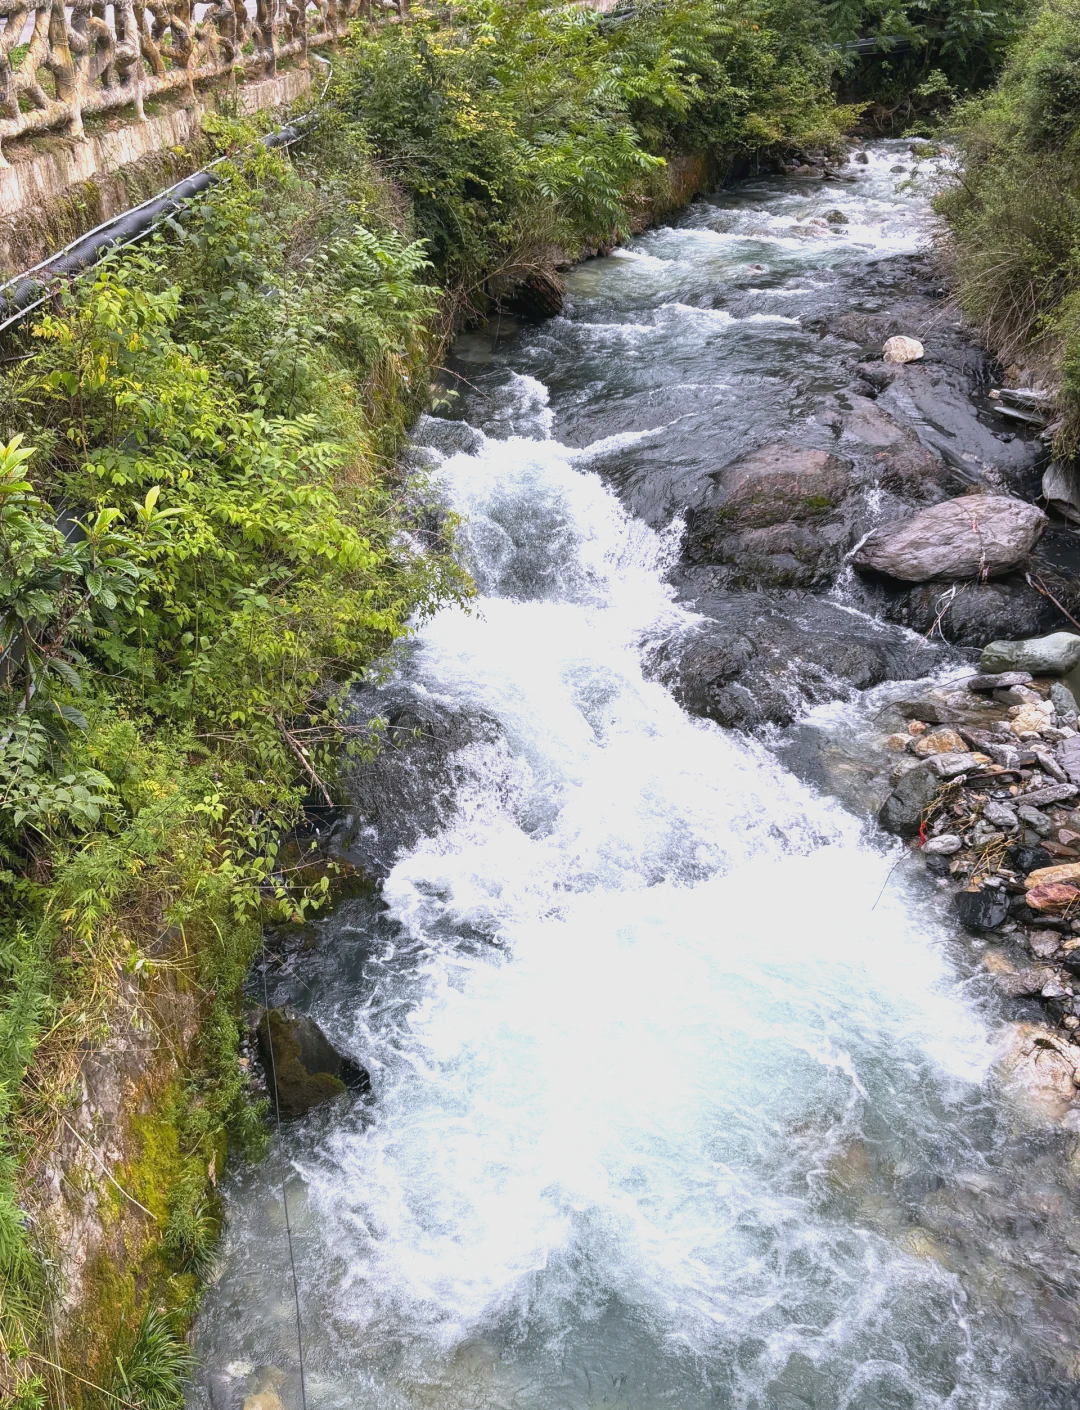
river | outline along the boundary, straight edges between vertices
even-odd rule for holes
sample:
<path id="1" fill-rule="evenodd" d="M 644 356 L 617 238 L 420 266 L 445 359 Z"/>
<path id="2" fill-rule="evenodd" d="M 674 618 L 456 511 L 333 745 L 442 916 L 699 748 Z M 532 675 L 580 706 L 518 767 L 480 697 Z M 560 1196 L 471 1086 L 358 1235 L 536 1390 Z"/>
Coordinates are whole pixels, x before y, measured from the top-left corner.
<path id="1" fill-rule="evenodd" d="M 345 902 L 270 969 L 271 999 L 307 1009 L 372 1074 L 372 1101 L 344 1101 L 282 1130 L 267 1161 L 229 1176 L 222 1262 L 198 1322 L 195 1407 L 300 1407 L 295 1313 L 279 1181 L 287 1178 L 310 1410 L 579 1410 L 600 1405 L 637 1410 L 986 1410 L 1080 1405 L 1075 1352 L 1076 1171 L 1065 1135 L 1026 1120 L 994 1076 L 1003 1023 L 973 955 L 925 878 L 860 811 L 785 767 L 782 730 L 751 737 L 687 715 L 646 667 L 652 650 L 698 621 L 672 584 L 685 509 L 712 467 L 783 432 L 796 434 L 851 377 L 811 325 L 825 304 L 888 301 L 892 269 L 927 238 L 927 198 L 907 183 L 903 144 L 876 144 L 852 183 L 759 179 L 694 204 L 673 222 L 571 272 L 565 314 L 535 328 L 504 327 L 459 339 L 451 366 L 461 395 L 447 416 L 426 418 L 417 437 L 450 506 L 463 515 L 480 597 L 471 611 L 446 611 L 424 627 L 371 699 L 398 722 L 392 760 L 359 774 L 350 846 L 383 866 L 381 891 Z M 802 719 L 831 739 L 865 731 L 875 698 L 850 692 Z M 838 208 L 847 223 L 807 225 Z"/>

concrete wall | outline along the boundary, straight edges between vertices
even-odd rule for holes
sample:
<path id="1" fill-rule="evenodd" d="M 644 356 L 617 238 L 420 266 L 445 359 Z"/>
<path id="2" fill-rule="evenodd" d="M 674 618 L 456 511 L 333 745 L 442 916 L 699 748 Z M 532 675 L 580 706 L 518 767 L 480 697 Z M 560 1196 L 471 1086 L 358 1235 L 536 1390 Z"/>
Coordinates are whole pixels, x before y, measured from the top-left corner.
<path id="1" fill-rule="evenodd" d="M 0 169 L 0 275 L 7 277 L 23 271 L 74 238 L 196 170 L 206 156 L 200 121 L 205 113 L 215 111 L 218 98 L 227 92 L 242 113 L 286 106 L 305 93 L 311 85 L 311 70 L 298 68 L 264 80 L 203 91 L 196 100 L 140 122 L 111 118 L 107 130 L 80 140 L 54 136 L 9 147 L 10 165 Z"/>

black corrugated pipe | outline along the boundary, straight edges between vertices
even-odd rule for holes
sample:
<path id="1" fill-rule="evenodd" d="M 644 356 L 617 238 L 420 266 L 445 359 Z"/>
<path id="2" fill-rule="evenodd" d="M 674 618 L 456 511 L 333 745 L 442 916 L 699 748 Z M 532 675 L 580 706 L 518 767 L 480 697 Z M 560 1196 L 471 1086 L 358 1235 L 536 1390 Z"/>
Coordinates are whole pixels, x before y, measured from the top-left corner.
<path id="1" fill-rule="evenodd" d="M 76 275 L 98 262 L 111 248 L 125 246 L 149 233 L 166 218 L 183 208 L 186 203 L 217 181 L 213 168 L 226 159 L 222 156 L 204 168 L 147 201 L 105 222 L 29 270 L 0 286 L 0 333 L 52 298 L 51 282 L 60 277 Z M 308 115 L 261 138 L 261 142 L 269 149 L 286 146 L 298 141 L 311 126 L 313 115 Z"/>

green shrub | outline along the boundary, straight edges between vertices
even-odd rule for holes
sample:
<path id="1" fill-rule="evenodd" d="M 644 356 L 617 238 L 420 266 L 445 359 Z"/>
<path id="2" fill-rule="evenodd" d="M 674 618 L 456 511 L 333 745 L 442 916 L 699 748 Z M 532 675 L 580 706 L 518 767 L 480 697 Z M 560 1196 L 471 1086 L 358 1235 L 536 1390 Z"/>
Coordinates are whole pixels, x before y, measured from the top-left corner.
<path id="1" fill-rule="evenodd" d="M 1080 4 L 1075 0 L 1055 0 L 1042 6 L 1018 43 L 995 91 L 966 105 L 959 113 L 962 165 L 956 180 L 938 201 L 949 226 L 949 247 L 959 302 L 1006 364 L 1019 363 L 1028 374 L 1058 383 L 1062 394 L 1056 447 L 1060 453 L 1074 453 L 1080 441 L 1080 147 L 1077 107 L 1071 95 L 1080 79 Z"/>
<path id="2" fill-rule="evenodd" d="M 527 268 L 540 245 L 563 245 L 569 254 L 625 231 L 665 154 L 691 149 L 766 155 L 796 147 L 834 144 L 851 114 L 833 104 L 823 18 L 786 0 L 747 0 L 736 6 L 717 0 L 647 0 L 605 17 L 585 8 L 551 7 L 538 0 L 469 0 L 447 12 L 413 8 L 410 24 L 358 32 L 330 90 L 334 105 L 369 140 L 377 159 L 410 196 L 416 233 L 425 240 L 439 278 L 473 296 L 487 278 L 507 268 Z"/>
<path id="3" fill-rule="evenodd" d="M 830 0 L 825 6 L 834 42 L 848 49 L 841 90 L 849 100 L 871 100 L 871 118 L 880 128 L 925 130 L 927 121 L 941 120 L 956 100 L 993 84 L 1005 63 L 1011 45 L 1022 30 L 1032 8 L 1032 0 L 997 0 L 989 5 L 980 0 Z M 874 51 L 856 57 L 849 47 L 859 40 L 877 42 Z"/>

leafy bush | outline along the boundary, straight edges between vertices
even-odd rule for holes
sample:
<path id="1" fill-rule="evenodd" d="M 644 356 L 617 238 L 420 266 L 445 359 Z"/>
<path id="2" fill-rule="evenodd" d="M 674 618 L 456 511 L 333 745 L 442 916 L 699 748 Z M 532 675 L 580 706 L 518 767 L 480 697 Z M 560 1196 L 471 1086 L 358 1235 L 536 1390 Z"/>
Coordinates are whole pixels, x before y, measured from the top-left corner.
<path id="1" fill-rule="evenodd" d="M 872 100 L 871 118 L 880 128 L 913 126 L 922 131 L 927 118 L 940 118 L 957 99 L 992 84 L 1001 70 L 1010 47 L 1030 14 L 1031 0 L 997 0 L 988 6 L 980 0 L 825 0 L 834 43 L 846 47 L 849 57 L 842 88 L 846 98 Z M 857 57 L 851 52 L 856 41 L 874 41 L 874 49 Z"/>
<path id="2" fill-rule="evenodd" d="M 1080 81 L 1080 4 L 1075 0 L 1055 0 L 1042 6 L 1018 43 L 995 91 L 966 105 L 959 113 L 962 165 L 956 180 L 938 201 L 950 229 L 948 248 L 960 302 L 1005 363 L 1020 363 L 1027 377 L 1047 379 L 1061 387 L 1061 414 L 1057 437 L 1059 453 L 1074 453 L 1080 443 L 1080 137 L 1076 106 L 1069 96 Z"/>
<path id="3" fill-rule="evenodd" d="M 134 1342 L 126 1357 L 117 1359 L 117 1388 L 122 1402 L 148 1410 L 180 1410 L 184 1403 L 185 1382 L 195 1364 L 190 1350 L 178 1334 L 165 1310 L 150 1306 L 144 1314 Z"/>
<path id="4" fill-rule="evenodd" d="M 220 184 L 156 243 L 112 259 L 66 290 L 27 332 L 0 382 L 0 913 L 0 1393 L 38 1398 L 31 1350 L 48 1289 L 18 1201 L 18 1163 L 35 1148 L 25 1117 L 55 1125 L 63 1090 L 49 1086 L 65 1052 L 108 1029 L 124 974 L 154 984 L 162 937 L 176 937 L 165 968 L 200 995 L 198 1045 L 139 1138 L 145 1148 L 126 1177 L 157 1210 L 160 1258 L 149 1265 L 147 1295 L 182 1303 L 209 1260 L 218 1222 L 207 1173 L 222 1167 L 226 1139 L 243 1146 L 257 1136 L 237 1055 L 239 995 L 267 913 L 294 918 L 327 895 L 328 878 L 307 885 L 281 847 L 309 792 L 332 794 L 335 760 L 350 732 L 340 713 L 350 687 L 416 620 L 471 591 L 449 550 L 450 523 L 434 530 L 422 485 L 395 468 L 405 424 L 423 404 L 439 335 L 425 252 L 403 233 L 376 173 L 332 166 L 326 148 L 354 161 L 356 142 L 326 139 L 320 183 L 233 130 Z M 151 1316 L 120 1367 L 122 1396 L 152 1406 L 177 1403 L 181 1361 L 157 1356 L 173 1333 Z"/>
<path id="5" fill-rule="evenodd" d="M 692 148 L 764 155 L 788 148 L 834 143 L 850 115 L 833 104 L 823 21 L 786 0 L 728 5 L 721 0 L 647 0 L 605 17 L 588 8 L 551 7 L 538 0 L 468 0 L 448 13 L 413 8 L 410 25 L 358 32 L 330 92 L 337 107 L 368 138 L 379 161 L 411 197 L 416 227 L 441 278 L 473 296 L 486 278 L 505 268 L 528 268 L 539 245 L 562 245 L 571 253 L 624 231 L 668 153 Z"/>

